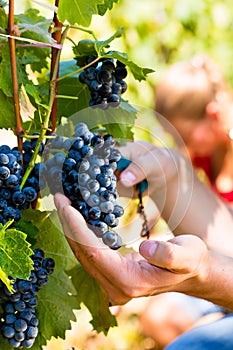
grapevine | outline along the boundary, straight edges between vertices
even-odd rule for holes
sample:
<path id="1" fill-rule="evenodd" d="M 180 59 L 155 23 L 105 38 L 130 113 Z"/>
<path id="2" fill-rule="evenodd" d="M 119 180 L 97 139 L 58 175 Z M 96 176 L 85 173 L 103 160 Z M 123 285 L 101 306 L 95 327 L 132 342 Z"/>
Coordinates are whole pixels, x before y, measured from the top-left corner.
<path id="1" fill-rule="evenodd" d="M 64 338 L 66 330 L 70 328 L 70 322 L 75 320 L 74 309 L 79 308 L 81 303 L 87 304 L 78 279 L 77 263 L 61 230 L 56 226 L 57 214 L 54 210 L 43 210 L 43 193 L 49 190 L 49 195 L 62 191 L 70 200 L 72 205 L 81 212 L 90 228 L 105 245 L 112 249 L 119 249 L 123 244 L 120 235 L 115 231 L 125 210 L 117 201 L 119 196 L 116 187 L 117 179 L 115 174 L 121 155 L 115 143 L 118 138 L 133 139 L 132 129 L 137 112 L 131 105 L 122 98 L 127 89 L 126 80 L 129 70 L 138 81 L 145 80 L 151 69 L 139 67 L 127 58 L 127 54 L 109 49 L 113 41 L 124 33 L 121 27 L 106 40 L 100 41 L 89 27 L 93 13 L 103 16 L 112 6 L 111 2 L 105 1 L 100 5 L 98 1 L 91 0 L 88 9 L 74 6 L 72 13 L 69 12 L 69 0 L 54 0 L 55 9 L 50 10 L 50 20 L 42 16 L 38 10 L 32 8 L 15 16 L 14 1 L 10 0 L 8 14 L 5 2 L 0 0 L 0 100 L 2 108 L 0 112 L 0 128 L 13 130 L 17 145 L 9 146 L 7 140 L 1 140 L 0 151 L 0 314 L 0 348 L 8 349 L 17 348 L 31 348 L 38 350 L 53 336 Z M 56 130 L 62 123 L 62 119 L 70 120 L 72 115 L 87 108 L 95 111 L 95 124 L 99 127 L 92 129 L 90 120 L 82 120 L 75 125 L 72 137 L 57 136 Z M 97 298 L 106 304 L 101 313 L 91 310 L 95 322 L 95 328 L 106 333 L 111 326 L 115 325 L 115 318 L 110 314 L 105 293 L 86 274 L 85 279 L 96 285 Z M 68 41 L 72 42 L 73 55 L 72 60 L 61 61 L 61 52 Z M 77 43 L 70 38 L 70 28 L 78 31 L 80 39 Z M 104 118 L 102 113 L 107 110 L 109 118 Z M 89 35 L 90 39 L 82 38 L 82 34 Z"/>

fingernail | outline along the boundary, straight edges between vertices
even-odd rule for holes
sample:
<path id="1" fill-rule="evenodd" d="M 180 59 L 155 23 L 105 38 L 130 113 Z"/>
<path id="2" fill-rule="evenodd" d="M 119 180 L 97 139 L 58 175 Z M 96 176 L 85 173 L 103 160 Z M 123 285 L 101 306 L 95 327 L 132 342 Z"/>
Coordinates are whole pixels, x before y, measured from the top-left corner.
<path id="1" fill-rule="evenodd" d="M 148 241 L 143 241 L 140 246 L 140 252 L 145 258 L 149 258 L 153 257 L 158 246 L 158 242 L 154 241 L 146 240 Z"/>
<path id="2" fill-rule="evenodd" d="M 65 206 L 69 205 L 68 199 L 63 195 L 59 193 L 56 193 L 54 197 L 54 202 L 57 209 L 59 211 Z"/>
<path id="3" fill-rule="evenodd" d="M 125 172 L 121 173 L 120 178 L 122 184 L 126 186 L 131 186 L 135 184 L 136 177 L 132 172 L 128 171 L 123 171 Z"/>

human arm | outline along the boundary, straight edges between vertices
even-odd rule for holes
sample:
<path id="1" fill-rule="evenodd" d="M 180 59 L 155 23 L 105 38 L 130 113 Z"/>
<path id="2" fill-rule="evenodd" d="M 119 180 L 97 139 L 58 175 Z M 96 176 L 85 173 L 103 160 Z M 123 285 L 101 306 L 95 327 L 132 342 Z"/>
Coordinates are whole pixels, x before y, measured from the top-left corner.
<path id="1" fill-rule="evenodd" d="M 204 184 L 197 179 L 190 162 L 179 154 L 176 150 L 158 147 L 146 142 L 135 142 L 128 143 L 126 147 L 122 147 L 121 151 L 123 155 L 132 161 L 128 168 L 121 173 L 120 178 L 122 184 L 124 184 L 124 188 L 120 188 L 121 194 L 127 196 L 131 194 L 127 191 L 132 188 L 135 184 L 146 178 L 148 182 L 148 194 L 155 203 L 163 217 L 175 235 L 183 234 L 184 232 L 197 235 L 204 240 L 209 249 L 215 250 L 226 255 L 233 255 L 233 216 L 227 205 Z"/>
<path id="2" fill-rule="evenodd" d="M 233 309 L 233 302 L 232 298 L 233 288 L 233 259 L 208 251 L 204 242 L 197 237 L 192 235 L 181 235 L 172 239 L 167 242 L 161 241 L 146 240 L 141 243 L 139 253 L 122 255 L 117 251 L 112 250 L 102 244 L 94 234 L 87 226 L 80 213 L 70 206 L 69 200 L 64 196 L 60 194 L 55 194 L 55 202 L 64 232 L 75 255 L 86 271 L 96 279 L 102 286 L 108 295 L 112 304 L 123 304 L 127 302 L 132 298 L 159 294 L 165 292 L 176 291 L 206 299 L 225 307 Z"/>

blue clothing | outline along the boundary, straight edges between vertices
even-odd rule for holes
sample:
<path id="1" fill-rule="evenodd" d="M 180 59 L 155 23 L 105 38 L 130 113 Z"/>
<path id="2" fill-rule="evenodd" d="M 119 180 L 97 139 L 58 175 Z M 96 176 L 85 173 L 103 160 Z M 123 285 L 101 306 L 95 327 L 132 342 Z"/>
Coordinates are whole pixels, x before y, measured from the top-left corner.
<path id="1" fill-rule="evenodd" d="M 233 314 L 228 314 L 217 320 L 207 324 L 200 326 L 194 328 L 180 336 L 165 348 L 164 350 L 211 350 L 215 349 L 224 350 L 233 350 Z"/>

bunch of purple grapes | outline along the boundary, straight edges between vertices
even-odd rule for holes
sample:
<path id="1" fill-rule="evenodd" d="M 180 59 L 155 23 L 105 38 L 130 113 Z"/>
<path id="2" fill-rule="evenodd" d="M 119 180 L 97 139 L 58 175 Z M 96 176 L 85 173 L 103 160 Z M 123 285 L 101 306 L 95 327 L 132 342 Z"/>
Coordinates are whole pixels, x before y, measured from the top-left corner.
<path id="1" fill-rule="evenodd" d="M 15 147 L 11 149 L 8 145 L 4 145 L 0 146 L 0 223 L 4 225 L 7 221 L 12 220 L 19 221 L 22 216 L 22 210 L 29 208 L 31 204 L 37 197 L 40 187 L 44 185 L 39 183 L 39 172 L 43 169 L 44 165 L 40 163 L 36 164 L 27 181 L 23 189 L 20 188 L 24 172 L 30 161 L 36 145 L 37 139 L 33 139 L 30 141 L 24 141 L 23 146 L 23 151 L 22 153 Z M 40 153 L 43 151 L 43 145 L 41 145 Z"/>
<path id="2" fill-rule="evenodd" d="M 45 163 L 47 171 L 46 177 L 51 193 L 62 192 L 70 199 L 72 206 L 78 210 L 83 216 L 88 225 L 97 237 L 101 238 L 104 243 L 112 249 L 117 249 L 121 247 L 122 243 L 121 237 L 113 230 L 119 223 L 119 219 L 124 213 L 123 207 L 117 204 L 118 194 L 116 187 L 117 180 L 114 173 L 117 168 L 117 164 L 121 158 L 119 150 L 115 148 L 115 141 L 112 135 L 108 134 L 102 136 L 98 133 L 92 133 L 86 124 L 80 123 L 75 126 L 75 134 L 73 138 L 66 139 L 60 136 L 50 141 L 50 147 L 56 152 Z"/>
<path id="3" fill-rule="evenodd" d="M 43 285 L 47 284 L 49 276 L 53 273 L 55 265 L 53 258 L 45 258 L 43 250 L 36 248 L 32 257 L 34 269 L 32 271 L 28 280 L 20 279 L 13 279 L 13 284 L 14 292 L 10 293 L 6 286 L 0 281 L 0 297 L 2 304 L 3 312 L 4 312 L 1 318 L 1 332 L 3 336 L 13 348 L 32 348 L 38 333 L 38 327 L 39 321 L 36 315 L 36 307 L 38 302 L 37 298 L 37 294 Z"/>
<path id="4" fill-rule="evenodd" d="M 127 70 L 124 64 L 117 60 L 115 66 L 114 60 L 110 59 L 105 59 L 98 63 L 96 62 L 82 71 L 79 76 L 79 81 L 84 84 L 88 86 L 90 92 L 91 98 L 89 102 L 89 106 L 93 107 L 97 106 L 102 109 L 106 109 L 110 106 L 115 107 L 119 105 L 121 101 L 121 96 L 127 89 L 127 84 L 124 79 L 126 78 L 127 74 Z M 95 57 L 88 56 L 85 64 L 88 64 L 94 61 Z"/>

